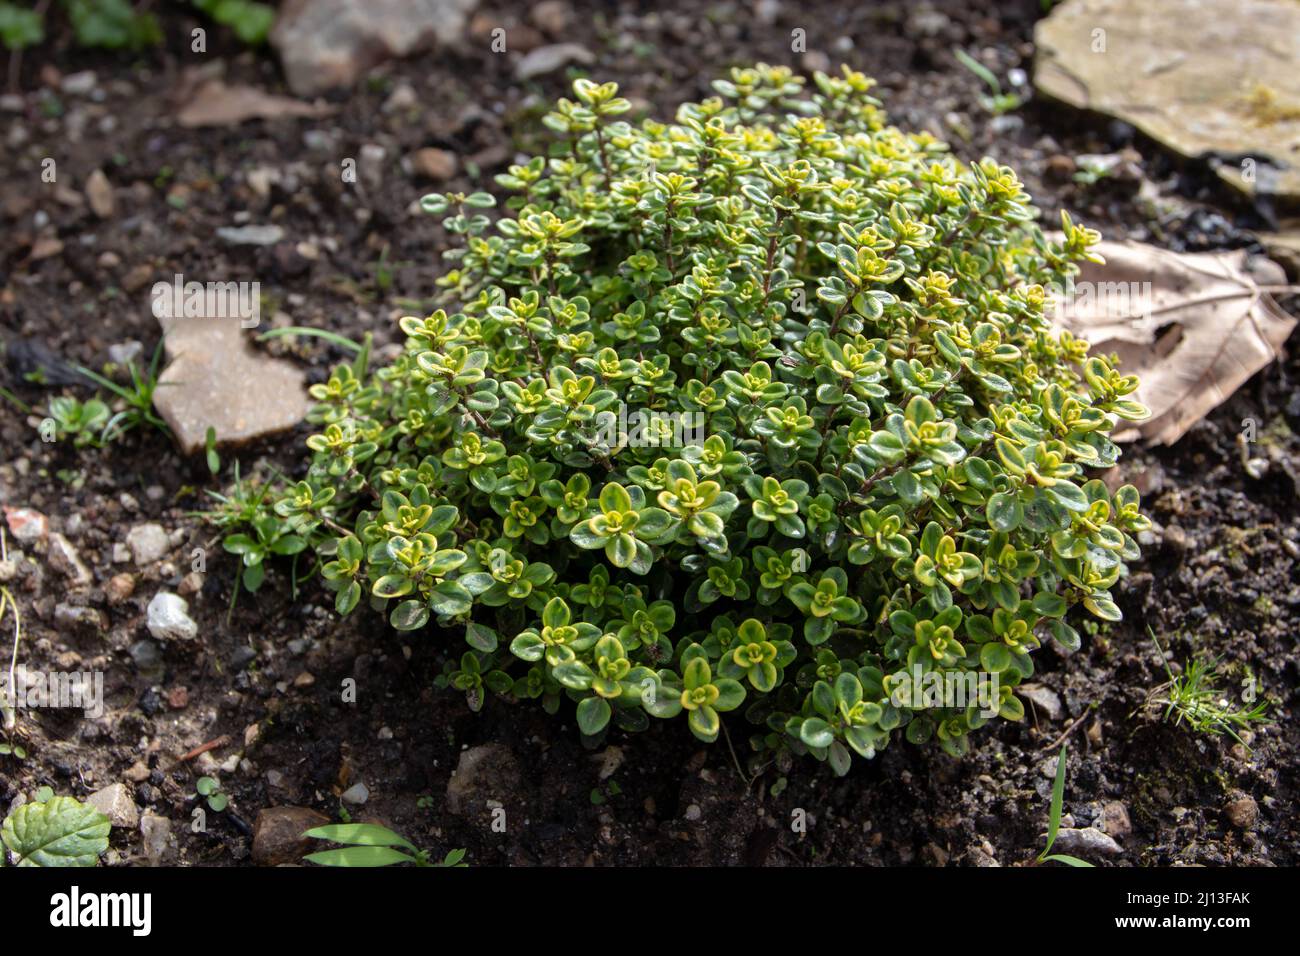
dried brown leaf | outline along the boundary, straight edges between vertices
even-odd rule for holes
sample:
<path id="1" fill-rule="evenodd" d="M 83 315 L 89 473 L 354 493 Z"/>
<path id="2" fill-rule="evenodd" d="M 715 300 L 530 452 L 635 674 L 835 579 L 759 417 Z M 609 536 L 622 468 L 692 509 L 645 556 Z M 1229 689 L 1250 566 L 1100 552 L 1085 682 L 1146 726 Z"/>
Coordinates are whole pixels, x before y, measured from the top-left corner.
<path id="1" fill-rule="evenodd" d="M 1122 372 L 1139 376 L 1141 383 L 1135 399 L 1151 409 L 1152 417 L 1138 424 L 1123 423 L 1112 437 L 1121 442 L 1139 438 L 1170 445 L 1277 356 L 1297 321 L 1282 310 L 1271 294 L 1286 291 L 1285 274 L 1277 264 L 1261 257 L 1248 258 L 1244 251 L 1186 254 L 1127 241 L 1100 243 L 1096 250 L 1107 260 L 1104 265 L 1084 264 L 1071 295 L 1058 296 L 1056 324 L 1091 342 L 1095 353 L 1119 355 Z"/>
<path id="2" fill-rule="evenodd" d="M 229 86 L 219 79 L 208 79 L 200 84 L 188 100 L 177 113 L 177 122 L 185 127 L 221 126 L 233 125 L 253 119 L 274 119 L 284 117 L 318 117 L 331 112 L 330 107 L 322 103 L 310 103 L 287 97 L 270 94 L 253 87 L 241 85 Z"/>

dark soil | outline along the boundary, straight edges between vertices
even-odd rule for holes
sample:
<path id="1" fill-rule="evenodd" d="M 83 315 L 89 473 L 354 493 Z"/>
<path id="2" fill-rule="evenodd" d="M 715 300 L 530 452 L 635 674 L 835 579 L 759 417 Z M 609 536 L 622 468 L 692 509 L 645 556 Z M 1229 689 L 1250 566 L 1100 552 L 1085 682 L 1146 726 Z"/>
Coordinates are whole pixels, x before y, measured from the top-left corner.
<path id="1" fill-rule="evenodd" d="M 1171 449 L 1129 449 L 1118 473 L 1139 486 L 1158 528 L 1121 592 L 1125 623 L 1096 629 L 1068 659 L 1047 646 L 1037 654 L 1038 678 L 1064 705 L 979 734 L 963 760 L 900 742 L 840 780 L 811 760 L 751 778 L 746 726 L 732 719 L 728 745 L 700 746 L 681 722 L 659 723 L 640 736 L 613 732 L 596 752 L 583 749 L 569 710 L 552 719 L 535 707 L 494 699 L 476 716 L 458 693 L 433 689 L 444 660 L 463 649 L 435 632 L 400 636 L 365 611 L 337 621 L 330 596 L 309 580 L 294 596 L 287 565 L 228 613 L 236 565 L 197 516 L 215 482 L 202 461 L 182 459 L 161 432 L 145 431 L 98 453 L 40 441 L 35 418 L 0 400 L 0 503 L 42 510 L 93 570 L 94 585 L 71 593 L 38 546 L 24 557 L 10 538 L 26 630 L 19 657 L 32 669 L 103 669 L 109 713 L 94 721 L 51 710 L 22 712 L 17 737 L 28 757 L 0 757 L 0 810 L 42 784 L 76 796 L 128 780 L 140 808 L 171 819 L 178 846 L 165 862 L 248 864 L 251 823 L 262 808 L 293 803 L 337 817 L 341 790 L 363 781 L 372 796 L 352 817 L 380 819 L 437 852 L 466 846 L 471 864 L 1025 864 L 1041 849 L 1056 749 L 1071 743 L 1065 809 L 1082 828 L 1124 807 L 1132 825 L 1114 865 L 1296 864 L 1300 733 L 1290 718 L 1298 687 L 1300 408 L 1296 360 L 1263 371 Z M 440 269 L 441 229 L 411 206 L 434 186 L 404 170 L 402 158 L 427 145 L 458 152 L 463 170 L 447 188 L 478 188 L 541 140 L 540 113 L 567 86 L 563 74 L 520 86 L 512 77 L 518 53 L 489 53 L 488 30 L 522 23 L 515 14 L 481 15 L 463 47 L 378 68 L 325 119 L 258 121 L 230 128 L 184 130 L 171 117 L 198 68 L 283 93 L 274 57 L 227 46 L 200 59 L 188 53 L 188 18 L 168 12 L 165 47 L 134 59 L 69 50 L 58 37 L 24 60 L 20 94 L 0 115 L 0 324 L 8 358 L 0 381 L 28 405 L 42 407 L 60 383 L 58 360 L 101 367 L 111 346 L 136 339 L 150 354 L 160 334 L 146 304 L 149 285 L 172 276 L 259 280 L 272 302 L 263 319 L 398 342 L 397 316 L 420 310 Z M 979 105 L 980 82 L 951 57 L 954 45 L 977 53 L 1001 76 L 1030 68 L 1037 1 L 941 0 L 921 9 L 907 3 L 774 3 L 771 23 L 742 3 L 578 3 L 564 36 L 598 55 L 591 75 L 618 81 L 632 101 L 664 117 L 729 66 L 759 60 L 820 68 L 843 60 L 873 75 L 895 123 L 940 134 L 966 159 L 988 154 L 1018 169 L 1050 222 L 1065 208 L 1113 238 L 1134 237 L 1177 248 L 1252 246 L 1261 215 L 1236 205 L 1203 169 L 1181 167 L 1127 129 L 1035 101 L 996 121 Z M 1276 718 L 1241 744 L 1166 723 L 1143 700 L 1166 676 L 1151 630 L 1178 664 L 1196 653 L 1219 659 L 1226 695 L 1253 673 Z M 186 590 L 201 639 L 164 645 L 160 675 L 138 665 L 148 601 L 161 588 Z M 239 454 L 243 476 L 301 471 L 308 428 Z M 174 534 L 170 558 L 146 568 L 113 561 L 114 545 L 147 520 Z M 1139 175 L 1081 187 L 1069 177 L 1070 156 L 1127 149 Z M 295 357 L 320 381 L 344 353 L 316 340 L 278 340 L 270 350 Z M 286 240 L 270 248 L 229 247 L 215 231 L 245 221 L 282 225 Z M 443 797 L 462 752 L 485 745 L 482 775 L 454 813 Z M 195 778 L 216 772 L 232 805 L 192 832 Z M 1236 439 L 1246 417 L 1257 421 L 1269 471 L 1258 481 L 1245 473 Z M 101 222 L 80 196 L 87 175 L 98 167 L 113 184 L 118 209 Z M 343 184 L 340 163 L 384 147 L 377 174 Z M 112 861 L 143 862 L 140 832 L 114 829 Z M 58 76 L 92 68 L 99 81 L 90 97 L 61 94 Z M 119 573 L 133 577 L 134 596 L 112 605 L 105 587 Z M 383 109 L 403 84 L 415 90 L 415 107 Z M 68 624 L 76 606 L 101 611 L 101 623 Z M 790 31 L 799 26 L 815 54 L 790 53 Z M 275 171 L 265 196 L 248 184 L 257 168 Z M 205 548 L 207 574 L 189 577 L 192 549 Z M 57 184 L 40 181 L 43 158 L 57 160 Z M 200 757 L 179 758 L 217 737 L 228 740 Z M 341 702 L 344 679 L 357 681 L 357 703 Z M 1254 823 L 1239 813 L 1245 795 L 1258 805 Z M 43 363 L 50 387 L 23 378 Z M 497 803 L 505 810 L 505 829 L 491 827 Z M 543 40 L 520 29 L 518 46 Z"/>

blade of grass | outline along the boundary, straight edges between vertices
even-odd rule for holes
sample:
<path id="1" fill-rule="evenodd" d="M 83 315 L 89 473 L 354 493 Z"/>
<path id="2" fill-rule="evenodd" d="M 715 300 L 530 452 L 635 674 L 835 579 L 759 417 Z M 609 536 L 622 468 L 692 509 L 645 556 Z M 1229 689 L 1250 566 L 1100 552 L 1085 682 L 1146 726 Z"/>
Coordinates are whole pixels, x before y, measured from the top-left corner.
<path id="1" fill-rule="evenodd" d="M 1046 845 L 1038 860 L 1042 861 L 1047 858 L 1058 833 L 1062 808 L 1068 745 L 1063 745 L 1058 760 L 1049 814 L 1049 825 Z"/>
<path id="2" fill-rule="evenodd" d="M 990 88 L 994 95 L 1001 95 L 1000 83 L 995 74 L 985 66 L 960 48 L 954 48 L 954 54 L 958 61 L 986 84 Z"/>
<path id="3" fill-rule="evenodd" d="M 358 355 L 362 353 L 363 346 L 346 337 L 330 331 L 308 327 L 287 327 L 270 330 L 256 337 L 258 341 L 264 341 L 275 338 L 295 336 L 307 336 L 318 337 L 335 345 L 345 348 Z"/>
<path id="4" fill-rule="evenodd" d="M 373 336 L 371 332 L 367 331 L 364 336 L 360 350 L 353 364 L 353 373 L 358 380 L 365 380 L 371 355 Z"/>
<path id="5" fill-rule="evenodd" d="M 32 408 L 23 402 L 7 388 L 0 386 L 0 396 L 9 401 L 25 414 L 32 414 Z"/>

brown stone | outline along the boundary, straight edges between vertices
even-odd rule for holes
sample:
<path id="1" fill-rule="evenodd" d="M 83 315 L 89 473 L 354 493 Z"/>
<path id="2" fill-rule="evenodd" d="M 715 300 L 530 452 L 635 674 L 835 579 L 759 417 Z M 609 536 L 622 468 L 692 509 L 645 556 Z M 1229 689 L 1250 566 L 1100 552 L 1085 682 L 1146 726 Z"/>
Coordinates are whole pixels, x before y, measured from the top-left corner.
<path id="1" fill-rule="evenodd" d="M 1057 182 L 1065 182 L 1071 180 L 1077 170 L 1076 164 L 1073 158 L 1067 155 L 1057 154 L 1048 158 L 1045 165 L 1045 174 L 1047 178 Z"/>
<path id="2" fill-rule="evenodd" d="M 300 807 L 285 806 L 264 809 L 259 812 L 254 825 L 252 848 L 252 860 L 259 865 L 268 866 L 298 863 L 304 854 L 311 851 L 313 844 L 319 842 L 303 836 L 304 831 L 329 824 L 329 819 L 316 811 Z"/>
<path id="3" fill-rule="evenodd" d="M 1258 819 L 1259 811 L 1257 802 L 1251 796 L 1240 791 L 1233 791 L 1232 798 L 1225 807 L 1225 815 L 1231 824 L 1235 827 L 1242 830 L 1249 830 L 1254 827 Z"/>
<path id="4" fill-rule="evenodd" d="M 146 262 L 132 268 L 122 280 L 122 289 L 129 293 L 137 292 L 150 282 L 154 275 L 154 267 Z"/>
<path id="5" fill-rule="evenodd" d="M 113 188 L 106 176 L 101 170 L 96 169 L 88 177 L 85 188 L 86 197 L 93 212 L 99 219 L 109 219 L 115 214 L 116 206 Z"/>
<path id="6" fill-rule="evenodd" d="M 135 579 L 130 573 L 120 573 L 110 578 L 105 589 L 107 600 L 110 605 L 118 605 L 130 598 L 134 592 L 135 586 Z"/>
<path id="7" fill-rule="evenodd" d="M 59 255 L 63 251 L 64 243 L 56 237 L 40 237 L 32 245 L 30 256 L 33 261 L 38 261 Z"/>
<path id="8" fill-rule="evenodd" d="M 1104 805 L 1100 818 L 1099 826 L 1108 835 L 1121 840 L 1132 833 L 1132 824 L 1126 806 L 1122 803 L 1115 800 Z"/>
<path id="9" fill-rule="evenodd" d="M 456 154 L 449 151 L 435 148 L 423 148 L 415 152 L 411 157 L 412 167 L 416 173 L 428 179 L 436 181 L 444 181 L 450 179 L 457 173 L 458 161 Z"/>

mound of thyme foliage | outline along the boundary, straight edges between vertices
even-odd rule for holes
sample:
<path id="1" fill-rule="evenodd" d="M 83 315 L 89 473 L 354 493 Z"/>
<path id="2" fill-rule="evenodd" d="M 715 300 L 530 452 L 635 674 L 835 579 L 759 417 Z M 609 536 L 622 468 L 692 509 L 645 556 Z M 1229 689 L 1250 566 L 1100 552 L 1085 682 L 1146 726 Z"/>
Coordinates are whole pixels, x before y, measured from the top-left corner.
<path id="1" fill-rule="evenodd" d="M 912 707 L 907 689 L 918 673 L 981 672 L 999 675 L 998 714 L 1016 721 L 1024 711 L 1011 689 L 1034 671 L 1030 654 L 1047 635 L 1071 649 L 1080 641 L 1067 616 L 1121 617 L 1108 592 L 1138 550 L 1131 535 L 1147 526 L 1132 486 L 1112 494 L 1086 471 L 1113 465 L 1119 452 L 1106 435 L 1115 419 L 1146 415 L 1128 396 L 1137 383 L 1044 318 L 1045 286 L 1063 283 L 1099 236 L 1064 219 L 1064 241 L 1047 241 L 1017 177 L 988 160 L 967 168 L 932 137 L 889 127 L 864 75 L 816 76 L 814 91 L 786 69 L 758 65 L 714 84 L 718 97 L 680 107 L 674 122 L 627 123 L 616 86 L 580 80 L 544 121 L 559 137 L 554 151 L 497 177 L 513 214 L 491 221 L 491 195 L 433 195 L 423 201 L 461 241 L 439 285 L 449 308 L 401 320 L 406 349 L 373 375 L 344 365 L 316 387 L 311 470 L 274 507 L 316 549 L 341 614 L 368 600 L 399 629 L 463 634 L 470 647 L 443 677 L 479 708 L 487 697 L 538 698 L 551 713 L 570 697 L 583 734 L 681 716 L 702 741 L 718 738 L 721 713 L 742 708 L 761 729 L 750 742 L 787 765 L 790 753 L 810 752 L 845 773 L 853 751 L 869 759 L 899 730 L 959 755 L 988 714 L 979 707 Z M 680 447 L 608 426 L 618 409 L 700 414 L 702 440 Z"/>

